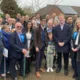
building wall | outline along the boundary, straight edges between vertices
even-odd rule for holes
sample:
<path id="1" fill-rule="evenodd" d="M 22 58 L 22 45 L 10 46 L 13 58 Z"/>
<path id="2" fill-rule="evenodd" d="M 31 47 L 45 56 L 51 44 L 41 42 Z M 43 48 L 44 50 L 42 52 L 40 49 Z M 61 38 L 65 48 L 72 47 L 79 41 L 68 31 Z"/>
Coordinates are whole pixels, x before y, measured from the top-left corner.
<path id="1" fill-rule="evenodd" d="M 57 15 L 57 16 L 62 13 L 64 13 L 56 7 L 54 7 L 49 13 L 50 16 L 54 13 L 58 14 Z"/>

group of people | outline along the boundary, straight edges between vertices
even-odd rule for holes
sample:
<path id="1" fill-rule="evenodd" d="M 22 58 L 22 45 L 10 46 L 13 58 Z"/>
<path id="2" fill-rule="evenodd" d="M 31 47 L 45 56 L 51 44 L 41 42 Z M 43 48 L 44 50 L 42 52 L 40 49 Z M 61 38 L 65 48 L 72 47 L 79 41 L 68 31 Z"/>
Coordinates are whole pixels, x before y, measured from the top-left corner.
<path id="1" fill-rule="evenodd" d="M 37 77 L 40 78 L 41 76 L 40 71 L 45 72 L 53 72 L 55 67 L 56 67 L 56 73 L 58 73 L 61 71 L 62 67 L 62 59 L 64 59 L 64 74 L 66 77 L 69 73 L 68 67 L 69 65 L 69 58 L 71 58 L 71 62 L 74 73 L 73 78 L 76 78 L 76 80 L 80 80 L 80 53 L 79 55 L 80 47 L 80 19 L 78 16 L 78 15 L 71 16 L 67 16 L 67 18 L 66 19 L 64 14 L 61 14 L 57 16 L 55 12 L 51 15 L 46 15 L 45 19 L 41 17 L 39 13 L 38 13 L 34 16 L 31 19 L 28 15 L 24 16 L 20 16 L 22 15 L 18 13 L 16 17 L 16 20 L 15 18 L 11 18 L 9 14 L 5 14 L 5 18 L 4 19 L 0 18 L 0 73 L 2 77 L 5 77 L 4 69 L 5 63 L 4 65 L 4 60 L 5 56 L 2 54 L 6 51 L 3 50 L 7 49 L 8 51 L 8 58 L 6 58 L 6 73 L 7 73 L 11 74 L 12 80 L 18 80 L 17 75 L 17 69 L 19 70 L 19 74 L 20 76 L 24 76 L 24 74 L 28 74 L 27 75 L 31 72 L 31 68 L 32 61 L 36 61 L 35 66 L 35 72 Z M 42 62 L 44 58 L 45 63 L 44 65 L 45 69 L 42 69 Z"/>

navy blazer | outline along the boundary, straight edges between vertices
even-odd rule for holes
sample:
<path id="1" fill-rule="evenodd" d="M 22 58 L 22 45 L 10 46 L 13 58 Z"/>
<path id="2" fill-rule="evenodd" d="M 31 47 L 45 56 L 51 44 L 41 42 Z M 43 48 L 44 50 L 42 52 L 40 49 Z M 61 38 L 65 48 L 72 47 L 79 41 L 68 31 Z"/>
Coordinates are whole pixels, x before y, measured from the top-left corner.
<path id="1" fill-rule="evenodd" d="M 60 24 L 55 27 L 54 32 L 54 39 L 56 43 L 56 52 L 61 52 L 68 53 L 70 50 L 70 45 L 71 33 L 71 29 L 69 25 L 65 23 L 62 31 L 60 25 Z M 64 42 L 65 43 L 63 47 L 60 47 L 58 44 L 58 42 Z"/>
<path id="2" fill-rule="evenodd" d="M 25 48 L 26 50 L 26 44 L 27 46 L 26 41 L 26 37 L 24 33 L 25 39 L 24 43 L 21 43 L 21 42 L 18 35 L 16 31 L 14 32 L 10 35 L 10 52 L 9 57 L 11 58 L 15 58 L 19 59 L 19 58 L 23 57 L 22 49 Z"/>

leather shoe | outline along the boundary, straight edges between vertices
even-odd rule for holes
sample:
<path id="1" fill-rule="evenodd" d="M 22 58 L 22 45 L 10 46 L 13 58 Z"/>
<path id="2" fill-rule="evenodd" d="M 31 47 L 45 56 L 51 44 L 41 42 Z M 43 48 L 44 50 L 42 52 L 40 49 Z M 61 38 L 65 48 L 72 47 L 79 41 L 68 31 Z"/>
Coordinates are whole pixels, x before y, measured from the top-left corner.
<path id="1" fill-rule="evenodd" d="M 73 78 L 77 78 L 77 76 L 79 75 L 75 74 L 74 73 Z"/>
<path id="2" fill-rule="evenodd" d="M 56 73 L 59 73 L 61 70 L 61 68 L 57 68 L 56 71 Z"/>

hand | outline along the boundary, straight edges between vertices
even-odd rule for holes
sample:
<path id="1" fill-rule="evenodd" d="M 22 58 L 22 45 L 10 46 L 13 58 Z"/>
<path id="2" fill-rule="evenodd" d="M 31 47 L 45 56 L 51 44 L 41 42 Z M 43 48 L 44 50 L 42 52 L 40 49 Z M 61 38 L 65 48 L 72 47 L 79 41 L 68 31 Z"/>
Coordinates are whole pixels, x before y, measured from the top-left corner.
<path id="1" fill-rule="evenodd" d="M 64 46 L 64 42 L 60 43 L 63 45 L 61 46 Z"/>
<path id="2" fill-rule="evenodd" d="M 75 50 L 76 49 L 72 48 L 72 51 L 75 52 Z"/>
<path id="3" fill-rule="evenodd" d="M 76 52 L 79 50 L 76 48 L 73 50 Z"/>
<path id="4" fill-rule="evenodd" d="M 25 49 L 23 49 L 22 52 L 24 55 L 27 54 L 27 50 Z"/>
<path id="5" fill-rule="evenodd" d="M 36 52 L 39 52 L 39 48 L 37 46 L 36 48 Z"/>
<path id="6" fill-rule="evenodd" d="M 62 47 L 63 45 L 64 47 L 64 42 L 59 42 L 58 45 Z"/>

